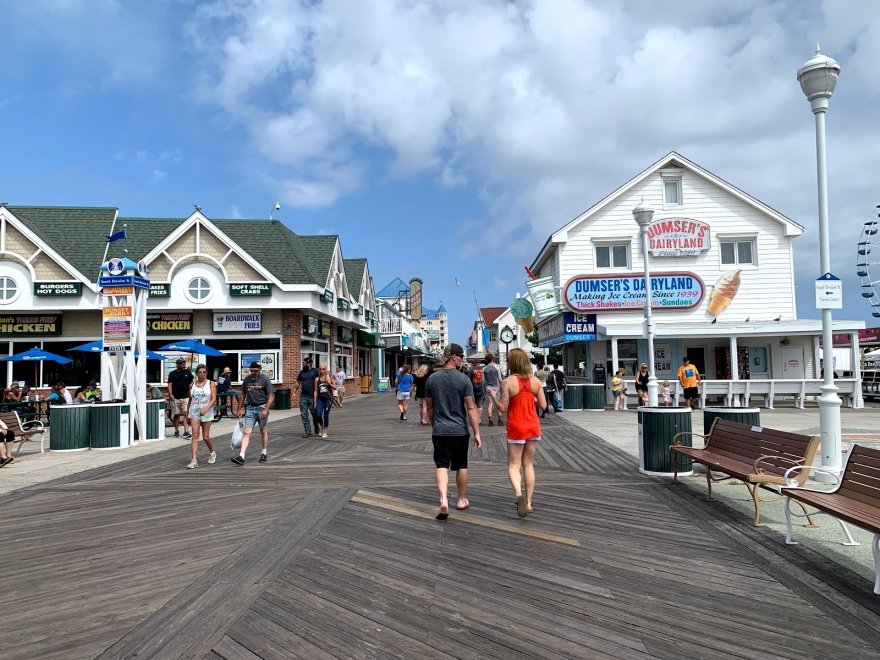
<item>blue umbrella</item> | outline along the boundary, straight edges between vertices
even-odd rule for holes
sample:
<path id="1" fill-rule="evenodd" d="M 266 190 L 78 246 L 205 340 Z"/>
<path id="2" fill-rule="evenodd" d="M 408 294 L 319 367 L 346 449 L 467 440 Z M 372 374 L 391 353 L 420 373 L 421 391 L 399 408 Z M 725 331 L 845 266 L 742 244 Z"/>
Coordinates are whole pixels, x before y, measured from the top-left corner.
<path id="1" fill-rule="evenodd" d="M 224 356 L 225 353 L 204 344 L 196 340 L 189 339 L 171 343 L 163 346 L 158 350 L 167 351 L 176 351 L 187 352 L 192 354 L 196 353 L 211 356 Z"/>
<path id="2" fill-rule="evenodd" d="M 92 342 L 91 342 L 67 349 L 69 351 L 80 351 L 85 352 L 100 353 L 103 349 L 102 341 L 97 340 Z M 153 351 L 147 350 L 147 359 L 151 359 L 164 360 L 166 357 Z M 138 353 L 135 351 L 135 357 L 138 357 Z"/>
<path id="3" fill-rule="evenodd" d="M 71 362 L 71 359 L 46 351 L 37 347 L 33 348 L 23 352 L 6 357 L 0 359 L 0 361 L 31 361 L 35 362 L 42 361 L 54 361 L 60 364 L 66 364 Z"/>
<path id="4" fill-rule="evenodd" d="M 100 353 L 103 349 L 102 345 L 102 341 L 98 340 L 67 349 L 69 351 L 76 351 L 87 352 Z"/>

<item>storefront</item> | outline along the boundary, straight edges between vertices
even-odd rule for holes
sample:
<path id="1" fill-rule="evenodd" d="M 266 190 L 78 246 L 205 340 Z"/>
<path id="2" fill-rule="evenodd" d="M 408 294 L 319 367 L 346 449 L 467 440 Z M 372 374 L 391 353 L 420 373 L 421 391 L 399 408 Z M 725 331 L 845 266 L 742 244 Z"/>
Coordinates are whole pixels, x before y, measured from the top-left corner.
<path id="1" fill-rule="evenodd" d="M 0 334 L 0 354 L 9 355 L 37 346 L 73 360 L 70 364 L 9 362 L 5 366 L 6 381 L 21 380 L 33 386 L 49 386 L 60 380 L 72 386 L 100 377 L 100 353 L 70 351 L 78 345 L 102 338 L 102 293 L 97 287 L 97 272 L 104 260 L 104 236 L 124 226 L 128 237 L 110 246 L 109 255 L 128 249 L 130 259 L 139 260 L 151 282 L 147 308 L 147 349 L 167 355 L 167 361 L 147 360 L 148 381 L 162 385 L 180 352 L 162 351 L 162 346 L 182 339 L 196 339 L 225 354 L 217 357 L 186 354 L 187 361 L 205 361 L 213 378 L 228 366 L 237 382 L 253 360 L 277 383 L 293 384 L 305 355 L 334 369 L 341 364 L 352 381 L 347 393 L 357 393 L 359 373 L 372 370 L 371 353 L 358 350 L 358 332 L 372 329 L 364 311 L 375 308 L 375 299 L 366 259 L 344 260 L 337 236 L 298 236 L 276 221 L 252 220 L 210 220 L 198 210 L 186 219 L 118 218 L 115 209 L 0 206 Z M 57 232 L 58 226 L 76 226 L 76 232 Z"/>
<path id="2" fill-rule="evenodd" d="M 676 153 L 672 152 L 551 236 L 530 267 L 537 278 L 552 278 L 558 305 L 538 320 L 540 347 L 563 346 L 564 368 L 568 376 L 591 381 L 595 366 L 610 374 L 622 367 L 631 378 L 641 362 L 653 361 L 658 381 L 675 380 L 682 358 L 687 356 L 705 378 L 724 380 L 818 378 L 822 372 L 819 356 L 820 320 L 797 320 L 792 240 L 804 232 L 800 225 Z M 641 237 L 632 211 L 639 206 L 654 210 L 646 231 L 650 260 L 654 355 L 648 356 L 644 310 L 647 298 Z M 835 320 L 834 331 L 852 336 L 856 345 L 863 322 Z M 570 329 L 581 321 L 592 330 L 582 338 Z"/>

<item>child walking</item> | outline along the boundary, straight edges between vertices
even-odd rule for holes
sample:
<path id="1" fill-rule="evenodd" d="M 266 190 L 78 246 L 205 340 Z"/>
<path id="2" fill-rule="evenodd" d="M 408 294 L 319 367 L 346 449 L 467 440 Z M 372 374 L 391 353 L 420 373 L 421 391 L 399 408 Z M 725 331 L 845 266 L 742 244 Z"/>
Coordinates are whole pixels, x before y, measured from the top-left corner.
<path id="1" fill-rule="evenodd" d="M 663 402 L 666 407 L 671 406 L 671 389 L 670 384 L 668 380 L 664 380 L 662 384 L 660 392 L 663 398 Z"/>

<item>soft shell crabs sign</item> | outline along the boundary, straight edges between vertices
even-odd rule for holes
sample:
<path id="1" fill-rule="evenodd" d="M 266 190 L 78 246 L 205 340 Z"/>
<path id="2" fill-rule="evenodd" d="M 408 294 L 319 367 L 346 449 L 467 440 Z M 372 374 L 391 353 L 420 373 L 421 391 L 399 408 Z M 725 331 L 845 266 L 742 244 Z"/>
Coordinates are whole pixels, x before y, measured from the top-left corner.
<path id="1" fill-rule="evenodd" d="M 646 295 L 643 275 L 625 275 L 603 276 L 579 275 L 569 280 L 564 288 L 564 301 L 567 307 L 575 312 L 598 311 L 624 311 L 644 308 Z M 703 297 L 705 288 L 703 282 L 697 275 L 687 272 L 675 272 L 651 275 L 652 309 L 690 309 L 699 305 Z"/>

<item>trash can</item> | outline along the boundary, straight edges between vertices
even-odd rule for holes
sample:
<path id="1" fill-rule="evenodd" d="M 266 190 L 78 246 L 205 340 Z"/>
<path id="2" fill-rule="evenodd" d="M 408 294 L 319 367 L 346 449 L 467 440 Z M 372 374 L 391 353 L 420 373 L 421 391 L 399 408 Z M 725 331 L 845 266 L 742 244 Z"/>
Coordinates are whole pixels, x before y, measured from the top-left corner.
<path id="1" fill-rule="evenodd" d="M 705 435 L 709 433 L 716 418 L 737 422 L 754 426 L 760 426 L 760 410 L 757 408 L 737 408 L 715 407 L 707 407 L 703 409 L 703 431 Z"/>
<path id="2" fill-rule="evenodd" d="M 277 388 L 275 391 L 275 404 L 274 406 L 276 410 L 291 410 L 291 392 L 290 388 Z"/>
<path id="3" fill-rule="evenodd" d="M 692 432 L 692 410 L 688 407 L 639 407 L 638 415 L 639 471 L 645 474 L 661 476 L 672 476 L 673 472 L 670 451 L 674 436 L 679 433 Z M 692 461 L 678 456 L 679 475 L 687 476 L 693 472 Z M 692 438 L 687 436 L 682 439 L 681 445 L 692 447 Z"/>
<path id="4" fill-rule="evenodd" d="M 160 440 L 166 438 L 165 429 L 165 414 L 166 402 L 161 399 L 156 400 L 148 400 L 146 403 L 146 441 Z"/>
<path id="5" fill-rule="evenodd" d="M 583 406 L 584 386 L 580 384 L 569 384 L 563 394 L 563 405 L 565 411 L 583 411 Z"/>
<path id="6" fill-rule="evenodd" d="M 130 447 L 129 432 L 130 406 L 126 403 L 95 403 L 86 406 L 91 409 L 89 414 L 90 444 L 91 449 L 112 449 Z"/>
<path id="7" fill-rule="evenodd" d="M 90 445 L 89 415 L 91 406 L 87 405 L 58 405 L 52 407 L 49 441 L 51 451 L 80 451 L 89 449 Z"/>
<path id="8" fill-rule="evenodd" d="M 605 411 L 605 384 L 586 384 L 581 386 L 583 389 L 583 409 L 590 411 Z"/>
<path id="9" fill-rule="evenodd" d="M 370 375 L 364 375 L 360 377 L 360 393 L 365 394 L 370 393 L 372 388 L 371 381 L 372 379 Z"/>

